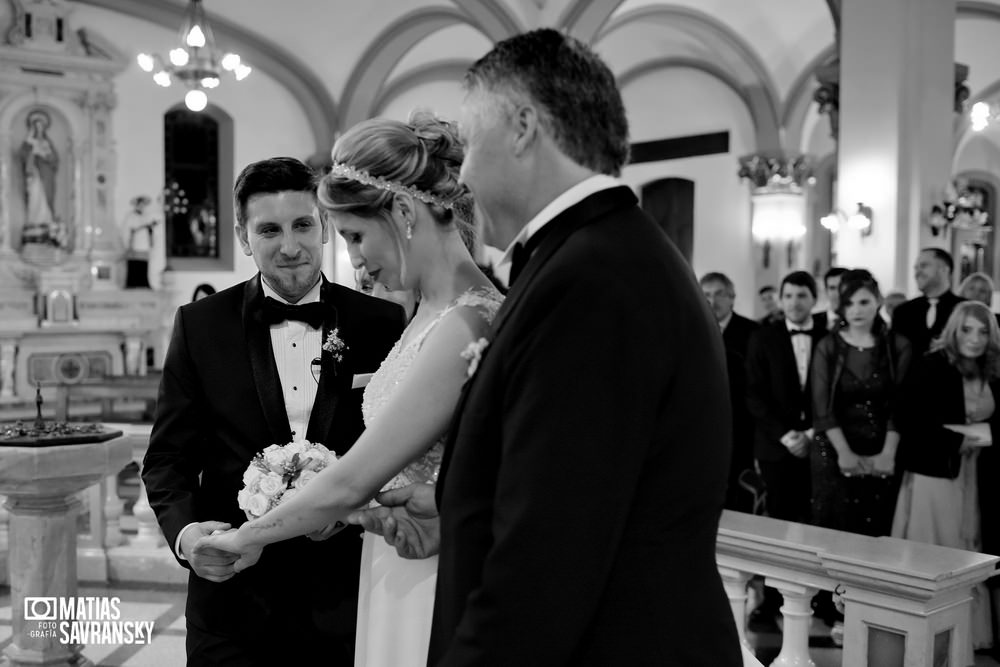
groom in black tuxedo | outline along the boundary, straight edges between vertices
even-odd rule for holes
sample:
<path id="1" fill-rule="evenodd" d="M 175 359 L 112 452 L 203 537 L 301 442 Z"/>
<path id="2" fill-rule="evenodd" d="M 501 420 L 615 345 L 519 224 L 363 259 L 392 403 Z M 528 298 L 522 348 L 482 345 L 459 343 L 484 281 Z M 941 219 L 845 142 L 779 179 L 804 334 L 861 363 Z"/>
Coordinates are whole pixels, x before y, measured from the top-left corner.
<path id="1" fill-rule="evenodd" d="M 249 165 L 239 176 L 234 190 L 238 236 L 244 253 L 253 258 L 260 272 L 253 279 L 178 309 L 161 383 L 154 426 L 142 473 L 150 501 L 165 536 L 181 564 L 191 570 L 186 610 L 188 666 L 312 664 L 319 651 L 325 665 L 352 666 L 361 543 L 355 530 L 344 531 L 323 542 L 300 538 L 267 547 L 257 566 L 234 576 L 232 554 L 193 547 L 201 535 L 242 524 L 246 519 L 236 502 L 243 475 L 252 457 L 267 446 L 308 438 L 343 455 L 363 429 L 359 391 L 352 391 L 352 374 L 374 371 L 401 333 L 404 315 L 398 306 L 328 282 L 320 271 L 323 244 L 328 241 L 328 224 L 316 211 L 314 174 L 305 164 L 290 158 L 276 158 Z M 334 330 L 347 347 L 339 361 L 321 350 L 324 339 Z"/>
<path id="2" fill-rule="evenodd" d="M 639 208 L 633 192 L 615 179 L 630 150 L 625 112 L 612 73 L 585 45 L 554 30 L 544 28 L 502 41 L 468 71 L 461 126 L 467 148 L 462 173 L 483 214 L 485 239 L 512 258 L 512 287 L 493 324 L 490 341 L 459 402 L 436 488 L 440 513 L 440 559 L 428 665 L 575 666 L 639 665 L 735 667 L 742 664 L 735 624 L 715 562 L 715 540 L 725 492 L 731 435 L 724 351 L 718 329 L 688 264 L 658 226 Z M 378 500 L 432 513 L 426 486 L 381 495 Z M 407 513 L 393 510 L 405 539 Z"/>

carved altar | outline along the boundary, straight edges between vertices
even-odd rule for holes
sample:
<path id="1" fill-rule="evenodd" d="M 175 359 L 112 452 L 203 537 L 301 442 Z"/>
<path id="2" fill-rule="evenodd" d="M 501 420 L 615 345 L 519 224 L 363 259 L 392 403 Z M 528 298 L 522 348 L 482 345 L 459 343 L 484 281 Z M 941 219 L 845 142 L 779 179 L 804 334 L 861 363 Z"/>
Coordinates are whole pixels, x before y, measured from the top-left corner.
<path id="1" fill-rule="evenodd" d="M 150 290 L 124 290 L 125 252 L 113 207 L 117 159 L 112 136 L 112 111 L 116 105 L 113 77 L 124 69 L 128 60 L 96 33 L 72 25 L 72 4 L 63 0 L 7 0 L 0 3 L 0 407 L 30 400 L 37 382 L 52 399 L 57 385 L 100 381 L 107 375 L 145 374 L 145 347 L 157 344 L 168 319 L 166 295 Z"/>

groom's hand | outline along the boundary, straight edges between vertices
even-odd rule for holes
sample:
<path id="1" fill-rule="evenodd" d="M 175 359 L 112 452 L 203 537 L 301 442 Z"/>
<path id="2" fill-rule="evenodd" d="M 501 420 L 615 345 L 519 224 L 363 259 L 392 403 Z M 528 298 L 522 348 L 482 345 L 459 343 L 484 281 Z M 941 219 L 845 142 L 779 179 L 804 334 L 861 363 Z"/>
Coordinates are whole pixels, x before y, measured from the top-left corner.
<path id="1" fill-rule="evenodd" d="M 387 544 L 394 546 L 401 557 L 411 559 L 423 559 L 438 553 L 440 545 L 440 528 L 434 493 L 434 486 L 426 484 L 413 484 L 402 488 L 391 490 L 379 495 L 375 500 L 383 506 L 356 512 L 347 518 L 350 523 L 360 525 L 367 531 L 383 536 Z"/>
<path id="2" fill-rule="evenodd" d="M 199 541 L 203 536 L 211 535 L 214 531 L 225 531 L 230 528 L 230 524 L 216 521 L 207 521 L 192 525 L 184 533 L 181 540 L 180 548 L 182 553 L 198 576 L 207 580 L 219 583 L 226 581 L 236 573 L 234 565 L 240 555 L 201 545 L 197 546 Z"/>

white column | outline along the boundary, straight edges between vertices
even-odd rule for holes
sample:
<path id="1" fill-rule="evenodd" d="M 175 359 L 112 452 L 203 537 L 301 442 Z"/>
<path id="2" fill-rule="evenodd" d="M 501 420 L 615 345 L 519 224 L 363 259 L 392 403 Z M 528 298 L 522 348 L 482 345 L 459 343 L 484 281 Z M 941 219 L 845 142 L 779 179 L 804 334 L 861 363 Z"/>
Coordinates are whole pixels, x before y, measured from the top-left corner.
<path id="1" fill-rule="evenodd" d="M 932 237 L 926 221 L 932 203 L 940 200 L 951 175 L 953 149 L 955 0 L 843 0 L 841 7 L 841 50 L 837 205 L 850 215 L 861 201 L 873 209 L 872 235 L 844 232 L 836 240 L 838 262 L 844 266 L 864 267 L 872 270 L 886 292 L 896 286 L 914 294 L 915 290 L 911 268 L 920 247 L 944 244 L 944 236 Z"/>
<path id="2" fill-rule="evenodd" d="M 817 590 L 806 585 L 767 578 L 766 583 L 780 591 L 785 601 L 780 610 L 783 617 L 783 629 L 782 648 L 777 658 L 771 663 L 771 667 L 815 667 L 815 663 L 810 659 L 808 642 L 812 615 L 811 601 Z M 864 663 L 850 663 L 845 660 L 844 665 L 860 665 Z"/>
<path id="3" fill-rule="evenodd" d="M 731 606 L 741 643 L 748 648 L 751 647 L 745 636 L 747 596 L 747 585 L 753 574 L 726 567 L 720 567 L 719 571 Z"/>

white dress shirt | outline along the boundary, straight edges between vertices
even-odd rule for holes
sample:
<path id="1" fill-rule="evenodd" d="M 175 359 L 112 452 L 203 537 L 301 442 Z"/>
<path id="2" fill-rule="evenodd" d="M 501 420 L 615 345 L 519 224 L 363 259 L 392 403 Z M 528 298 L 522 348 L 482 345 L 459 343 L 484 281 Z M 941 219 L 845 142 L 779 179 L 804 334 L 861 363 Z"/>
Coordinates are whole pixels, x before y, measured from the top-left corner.
<path id="1" fill-rule="evenodd" d="M 566 190 L 547 205 L 526 224 L 509 245 L 498 263 L 498 267 L 512 262 L 514 247 L 519 243 L 524 243 L 558 215 L 564 211 L 595 193 L 621 185 L 620 181 L 610 176 L 599 174 L 587 178 Z"/>
<path id="2" fill-rule="evenodd" d="M 798 335 L 790 335 L 796 361 L 797 369 L 800 381 L 800 387 L 804 389 L 808 375 L 809 365 L 811 360 L 812 346 L 812 336 Z M 798 330 L 805 331 L 811 331 L 813 328 L 813 320 L 811 315 L 809 319 L 805 324 L 798 326 L 786 319 L 785 323 L 789 332 L 793 332 Z"/>
<path id="3" fill-rule="evenodd" d="M 720 331 L 724 333 L 725 330 L 731 321 L 733 317 L 733 311 L 731 311 L 726 317 L 721 320 L 718 320 L 717 323 L 720 329 Z"/>
<path id="4" fill-rule="evenodd" d="M 318 387 L 318 377 L 319 365 L 315 366 L 316 375 L 314 375 L 312 361 L 320 358 L 322 350 L 322 328 L 311 328 L 306 322 L 287 320 L 269 326 L 273 354 L 279 377 L 287 416 L 293 440 L 300 440 L 305 438 Z M 295 304 L 302 305 L 320 301 L 322 279 Z M 278 294 L 261 278 L 261 284 L 264 295 L 283 303 L 290 303 Z M 175 542 L 174 549 L 179 558 L 186 559 L 180 548 L 181 540 L 188 528 L 198 522 L 191 522 L 180 531 Z M 287 443 L 273 443 L 283 445 Z"/>

